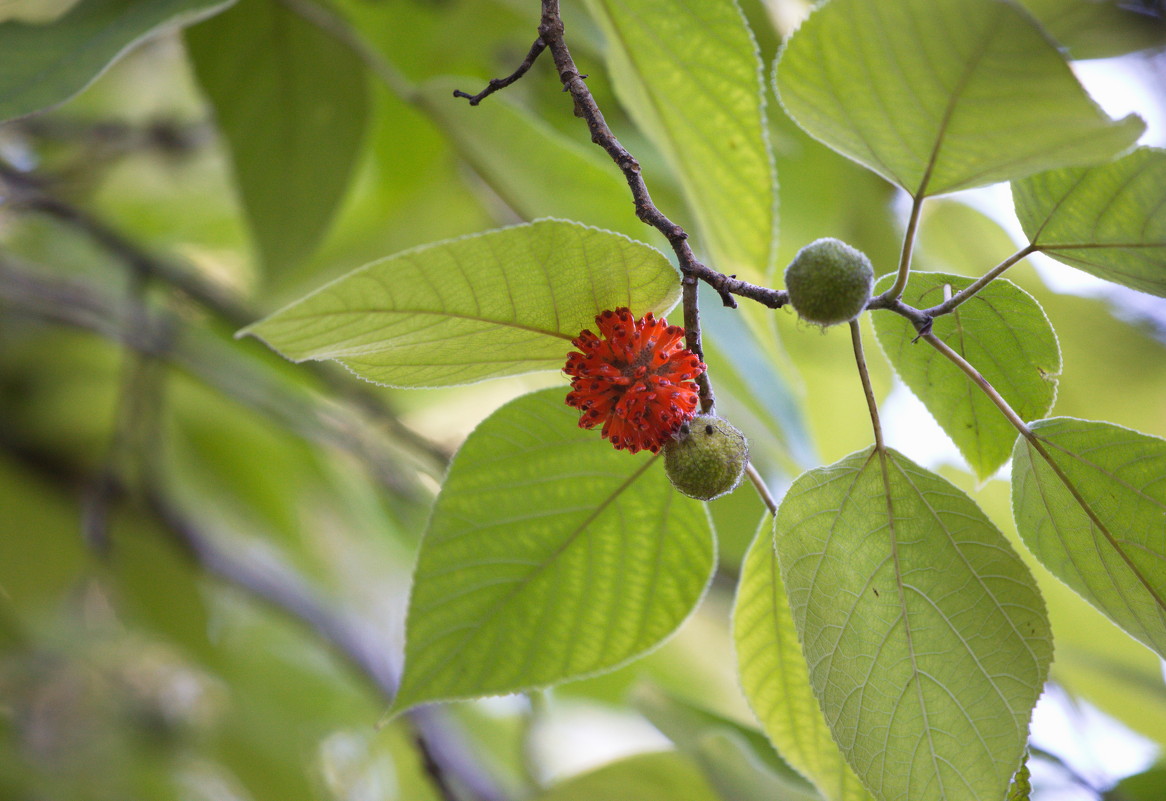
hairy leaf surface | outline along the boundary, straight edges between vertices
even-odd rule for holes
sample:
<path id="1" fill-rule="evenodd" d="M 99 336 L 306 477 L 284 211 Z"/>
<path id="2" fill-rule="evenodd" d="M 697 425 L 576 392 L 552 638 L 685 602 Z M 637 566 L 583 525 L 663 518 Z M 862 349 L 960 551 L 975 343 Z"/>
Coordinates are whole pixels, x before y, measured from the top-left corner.
<path id="1" fill-rule="evenodd" d="M 998 278 L 949 314 L 934 318 L 933 333 L 970 362 L 995 388 L 1024 420 L 1042 417 L 1052 408 L 1062 363 L 1057 338 L 1041 307 L 1030 295 L 1007 280 Z M 913 342 L 917 332 L 906 318 L 887 312 L 871 315 L 880 344 L 902 380 L 923 402 L 981 479 L 992 475 L 1010 458 L 1018 431 L 983 392 L 970 381 L 958 367 L 925 342 Z M 913 272 L 903 300 L 919 309 L 942 303 L 949 296 L 971 285 L 974 279 L 943 273 Z M 888 289 L 895 276 L 889 275 L 880 280 L 875 292 Z"/>
<path id="2" fill-rule="evenodd" d="M 851 766 L 876 798 L 900 800 L 930 798 L 973 801 L 1004 797 L 1027 740 L 1028 722 L 1051 662 L 1051 637 L 1044 606 L 1031 574 L 1000 532 L 965 494 L 937 475 L 923 469 L 893 450 L 880 452 L 873 447 L 802 475 L 793 483 L 777 514 L 775 535 L 782 576 L 809 669 L 810 681 L 831 731 Z"/>
<path id="3" fill-rule="evenodd" d="M 773 525 L 767 514 L 746 557 L 739 582 L 733 617 L 733 631 L 742 688 L 754 712 L 778 752 L 812 782 L 826 801 L 862 801 L 870 797 L 843 757 L 832 737 L 814 695 L 780 574 L 773 538 Z"/>
<path id="4" fill-rule="evenodd" d="M 1013 509 L 1018 529 L 1026 545 L 1050 571 L 1142 643 L 1166 657 L 1166 441 L 1108 423 L 1054 417 L 1031 424 L 1037 443 L 1022 438 L 1016 445 L 1012 475 Z"/>
<path id="5" fill-rule="evenodd" d="M 702 242 L 718 270 L 759 281 L 766 275 L 772 258 L 776 225 L 776 181 L 766 132 L 761 61 L 751 33 L 735 2 L 690 3 L 677 0 L 588 0 L 588 5 L 607 38 L 608 60 L 618 94 L 629 114 L 667 158 L 699 223 Z"/>
<path id="6" fill-rule="evenodd" d="M 1013 184 L 1013 195 L 1017 213 L 1026 234 L 1041 251 L 1058 260 L 1099 277 L 1158 296 L 1166 295 L 1166 149 L 1140 148 L 1118 160 L 1094 167 L 1061 169 L 1035 175 Z"/>
<path id="7" fill-rule="evenodd" d="M 362 267 L 246 329 L 294 361 L 335 359 L 368 380 L 395 386 L 416 387 L 447 386 L 546 369 L 560 369 L 572 347 L 569 341 L 585 328 L 595 329 L 594 316 L 601 311 L 627 305 L 637 316 L 649 311 L 659 314 L 673 306 L 679 294 L 679 275 L 659 251 L 615 233 L 557 220 L 544 220 L 412 249 Z"/>
<path id="8" fill-rule="evenodd" d="M 28 24 L 21 22 L 7 22 L 0 25 L 0 121 L 12 119 L 62 103 L 89 85 L 114 61 L 138 42 L 162 28 L 192 23 L 229 5 L 234 0 L 83 0 L 62 17 L 49 24 Z"/>
<path id="9" fill-rule="evenodd" d="M 368 119 L 368 91 L 364 66 L 352 50 L 279 0 L 244 0 L 225 13 L 187 32 L 187 41 L 198 80 L 214 108 L 219 127 L 229 147 L 237 185 L 247 219 L 267 271 L 273 274 L 285 271 L 310 255 L 324 234 L 346 190 Z"/>
<path id="10" fill-rule="evenodd" d="M 577 428 L 577 413 L 565 405 L 563 389 L 549 389 L 520 398 L 499 409 L 470 435 L 452 464 L 421 546 L 407 620 L 405 668 L 394 711 L 423 702 L 508 693 L 540 687 L 610 669 L 658 645 L 687 617 L 707 587 L 713 567 L 714 543 L 705 505 L 682 496 L 670 486 L 657 456 L 616 451 L 595 432 Z"/>
<path id="11" fill-rule="evenodd" d="M 1079 86 L 1063 56 L 1026 13 L 1002 0 L 904 0 L 889 4 L 862 0 L 832 0 L 818 8 L 790 38 L 776 69 L 778 93 L 787 111 L 808 133 L 919 197 L 993 183 L 1046 169 L 1105 160 L 1134 144 L 1145 125 L 1133 115 L 1115 123 L 1105 116 Z"/>

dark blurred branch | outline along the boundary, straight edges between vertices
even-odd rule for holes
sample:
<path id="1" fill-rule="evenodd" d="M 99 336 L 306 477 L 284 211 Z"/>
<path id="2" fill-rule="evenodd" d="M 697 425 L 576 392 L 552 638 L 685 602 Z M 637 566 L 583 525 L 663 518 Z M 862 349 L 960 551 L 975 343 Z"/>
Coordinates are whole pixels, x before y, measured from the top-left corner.
<path id="1" fill-rule="evenodd" d="M 166 493 L 157 472 L 136 493 L 146 511 L 174 545 L 200 569 L 306 626 L 332 651 L 372 685 L 387 704 L 397 690 L 397 672 L 388 657 L 392 649 L 353 618 L 328 606 L 309 582 L 290 567 L 269 559 L 259 560 L 242 551 L 234 554 L 190 515 L 176 505 Z M 444 801 L 465 801 L 453 788 L 454 783 L 476 801 L 507 801 L 507 797 L 480 765 L 480 761 L 458 730 L 458 725 L 443 711 L 432 707 L 411 710 L 400 719 L 416 742 L 427 770 L 438 775 L 434 780 Z M 29 470 L 73 496 L 82 491 L 90 476 L 89 467 L 72 458 L 25 443 L 0 420 L 0 450 Z M 116 476 L 110 477 L 110 498 L 119 501 L 131 496 L 130 489 Z"/>
<path id="2" fill-rule="evenodd" d="M 327 645 L 371 682 L 389 703 L 398 688 L 397 671 L 387 658 L 389 647 L 364 634 L 351 620 L 330 608 L 319 598 L 310 585 L 289 567 L 235 557 L 222 548 L 156 486 L 149 486 L 144 494 L 147 507 L 186 554 L 206 572 L 244 590 L 249 594 L 306 625 Z M 455 780 L 481 801 L 505 801 L 506 796 L 482 768 L 461 738 L 453 736 L 452 726 L 441 712 L 430 710 L 413 710 L 405 716 L 426 769 L 444 800 L 460 801 L 451 783 Z"/>
<path id="3" fill-rule="evenodd" d="M 279 381 L 234 346 L 169 312 L 155 312 L 150 325 L 125 327 L 126 311 L 103 289 L 75 280 L 50 278 L 34 268 L 15 264 L 13 259 L 0 257 L 0 308 L 6 314 L 20 314 L 89 331 L 129 348 L 142 356 L 165 360 L 230 398 L 264 414 L 305 439 L 346 451 L 361 459 L 380 484 L 398 496 L 418 500 L 420 491 L 394 456 L 369 429 L 378 425 L 377 418 L 365 419 L 342 408 L 331 408 L 304 396 L 303 390 Z M 133 313 L 141 318 L 146 308 L 139 304 Z"/>
<path id="4" fill-rule="evenodd" d="M 82 233 L 101 247 L 118 262 L 134 273 L 179 291 L 234 329 L 246 326 L 262 316 L 219 287 L 201 278 L 191 271 L 154 256 L 98 218 L 50 194 L 34 176 L 13 169 L 0 161 L 0 182 L 7 190 L 0 192 L 0 201 L 12 209 L 40 213 Z M 439 474 L 451 456 L 448 450 L 424 437 L 402 423 L 392 411 L 386 408 L 383 398 L 359 383 L 347 372 L 323 362 L 307 362 L 302 366 L 331 391 L 357 407 L 403 443 L 432 461 Z"/>

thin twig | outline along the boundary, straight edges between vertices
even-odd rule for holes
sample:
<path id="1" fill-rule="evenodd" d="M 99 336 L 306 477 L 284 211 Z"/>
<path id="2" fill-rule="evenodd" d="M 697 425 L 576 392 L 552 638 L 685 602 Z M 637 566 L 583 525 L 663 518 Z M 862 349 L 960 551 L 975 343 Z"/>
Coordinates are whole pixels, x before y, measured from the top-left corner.
<path id="1" fill-rule="evenodd" d="M 1028 444 L 1045 461 L 1098 531 L 1102 534 L 1129 569 L 1148 590 L 1160 607 L 1166 607 L 1166 598 L 1160 597 L 1143 574 L 1142 568 L 1131 560 L 1125 549 L 1121 548 L 1116 538 L 1087 501 L 1071 478 L 1049 453 L 1043 440 L 1035 434 L 987 380 L 968 362 L 934 334 L 927 334 L 923 338 L 943 355 L 957 365 L 991 400 L 1026 440 Z"/>
<path id="2" fill-rule="evenodd" d="M 485 89 L 474 95 L 455 89 L 452 96 L 459 98 L 466 98 L 471 106 L 476 106 L 486 97 L 514 83 L 526 74 L 533 65 L 538 56 L 546 49 L 546 44 L 541 37 L 535 39 L 526 57 L 516 70 L 510 75 L 500 79 L 491 79 Z"/>
<path id="3" fill-rule="evenodd" d="M 883 435 L 877 405 L 864 354 L 862 342 L 860 325 L 857 320 L 852 320 L 849 324 L 851 333 L 852 345 L 872 424 L 876 448 L 881 455 L 885 450 Z"/>
<path id="4" fill-rule="evenodd" d="M 889 300 L 899 300 L 907 285 L 915 239 L 919 223 L 924 196 L 920 195 L 914 197 L 902 246 L 896 281 L 883 295 Z"/>
<path id="5" fill-rule="evenodd" d="M 922 335 L 924 340 L 963 371 L 989 398 L 1020 433 L 1031 441 L 1035 441 L 1035 435 L 1022 419 L 992 385 L 976 368 L 933 333 L 929 332 Z"/>
<path id="6" fill-rule="evenodd" d="M 746 475 L 756 490 L 761 499 L 771 514 L 777 515 L 778 505 L 763 478 L 751 461 L 746 464 Z"/>
<path id="7" fill-rule="evenodd" d="M 983 275 L 980 279 L 941 303 L 933 307 L 922 311 L 922 313 L 932 317 L 936 317 L 950 313 L 963 303 L 975 295 L 996 278 L 1012 266 L 1038 250 L 1037 246 L 1029 244 L 1006 259 Z"/>
<path id="8" fill-rule="evenodd" d="M 676 254 L 683 277 L 683 300 L 687 347 L 703 361 L 704 357 L 701 341 L 696 280 L 715 273 L 698 261 L 687 241 L 687 233 L 658 210 L 652 201 L 638 162 L 615 137 L 573 60 L 564 38 L 564 27 L 560 16 L 558 0 L 543 0 L 539 36 L 550 51 L 562 85 L 572 95 L 576 115 L 587 121 L 592 141 L 605 150 L 624 175 L 632 194 L 637 217 L 663 234 Z M 706 370 L 697 380 L 702 410 L 708 413 L 715 404 L 715 396 Z M 723 288 L 717 288 L 725 304 L 736 305 Z"/>

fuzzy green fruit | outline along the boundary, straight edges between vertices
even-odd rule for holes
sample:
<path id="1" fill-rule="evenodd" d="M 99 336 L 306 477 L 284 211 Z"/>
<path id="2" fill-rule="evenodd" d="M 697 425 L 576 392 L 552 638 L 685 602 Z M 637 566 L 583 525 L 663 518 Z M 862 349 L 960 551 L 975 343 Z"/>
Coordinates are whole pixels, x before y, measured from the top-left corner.
<path id="1" fill-rule="evenodd" d="M 749 456 L 748 443 L 739 430 L 724 420 L 713 415 L 696 415 L 683 426 L 674 439 L 664 446 L 665 466 L 667 476 L 676 489 L 685 495 L 700 500 L 710 500 L 730 492 L 740 484 Z"/>
<path id="2" fill-rule="evenodd" d="M 800 250 L 785 271 L 785 283 L 793 306 L 801 318 L 809 322 L 825 327 L 853 320 L 862 312 L 871 296 L 874 278 L 872 264 L 865 254 L 837 239 L 823 238 L 811 243 Z"/>

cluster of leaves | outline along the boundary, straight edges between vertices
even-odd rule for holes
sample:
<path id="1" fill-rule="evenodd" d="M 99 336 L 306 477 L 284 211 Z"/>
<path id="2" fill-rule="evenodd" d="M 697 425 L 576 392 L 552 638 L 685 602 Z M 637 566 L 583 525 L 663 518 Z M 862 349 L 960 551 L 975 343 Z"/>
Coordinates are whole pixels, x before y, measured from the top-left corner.
<path id="1" fill-rule="evenodd" d="M 913 201 L 896 270 L 883 251 L 871 325 L 891 366 L 927 407 L 981 481 L 1012 460 L 1012 517 L 1029 554 L 1148 649 L 1166 656 L 1166 441 L 1107 423 L 1050 417 L 1062 364 L 1058 339 L 1038 300 L 999 274 L 1037 251 L 1136 291 L 1166 295 L 1166 151 L 1133 147 L 1144 127 L 1135 117 L 1112 122 L 1086 96 L 1047 31 L 1016 4 L 980 0 L 829 0 L 784 43 L 772 80 L 784 112 L 804 132 L 867 169 L 832 161 L 837 190 L 891 182 Z M 746 302 L 736 314 L 705 307 L 706 360 L 726 414 L 739 414 L 766 474 L 786 491 L 777 513 L 720 514 L 719 536 L 741 545 L 733 631 L 741 687 L 779 759 L 750 730 L 646 694 L 637 703 L 675 741 L 713 764 L 709 790 L 669 756 L 641 757 L 549 793 L 546 798 L 589 798 L 636 779 L 663 798 L 768 793 L 829 799 L 1003 799 L 1025 756 L 1029 717 L 1048 675 L 1055 631 L 1031 568 L 995 520 L 949 480 L 914 463 L 882 441 L 818 468 L 771 311 Z M 681 273 L 645 239 L 615 165 L 499 94 L 471 109 L 449 95 L 464 83 L 441 77 L 413 85 L 361 38 L 361 7 L 343 7 L 355 24 L 309 2 L 84 2 L 51 27 L 0 27 L 6 73 L 0 75 L 0 119 L 49 107 L 81 89 L 127 46 L 162 25 L 182 24 L 195 78 L 215 111 L 259 258 L 269 275 L 291 277 L 316 253 L 351 185 L 371 118 L 370 73 L 428 118 L 522 224 L 414 247 L 345 275 L 243 330 L 294 361 L 335 360 L 366 380 L 401 389 L 442 388 L 561 367 L 574 337 L 604 308 L 666 314 L 680 298 Z M 707 591 L 718 564 L 713 509 L 674 493 L 654 455 L 619 453 L 577 423 L 560 386 L 516 397 L 479 424 L 452 459 L 420 542 L 406 622 L 405 666 L 390 711 L 399 714 L 421 704 L 535 690 L 616 669 L 658 647 L 690 616 Z M 639 158 L 658 158 L 677 178 L 657 197 L 678 202 L 702 258 L 723 273 L 766 285 L 807 226 L 796 214 L 839 221 L 808 206 L 779 225 L 776 173 L 784 137 L 811 146 L 792 126 L 771 132 L 770 84 L 753 28 L 733 3 L 585 2 L 603 39 L 614 90 L 644 140 Z M 968 276 L 910 269 L 927 197 L 1009 180 L 1027 244 Z M 1030 11 L 1088 55 L 1102 45 L 1078 35 L 1062 4 L 1032 2 Z M 929 320 L 885 308 L 900 301 Z"/>

